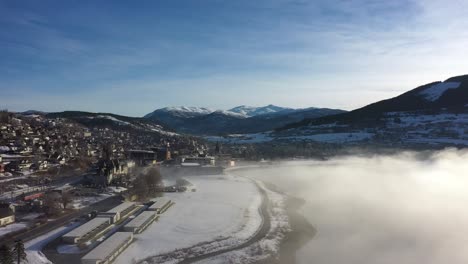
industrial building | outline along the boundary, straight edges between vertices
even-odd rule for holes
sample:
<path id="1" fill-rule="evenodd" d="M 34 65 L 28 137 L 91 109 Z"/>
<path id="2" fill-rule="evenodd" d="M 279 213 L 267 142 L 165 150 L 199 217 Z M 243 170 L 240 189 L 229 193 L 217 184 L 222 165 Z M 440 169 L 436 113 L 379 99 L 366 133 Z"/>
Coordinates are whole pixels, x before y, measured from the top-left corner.
<path id="1" fill-rule="evenodd" d="M 144 211 L 127 224 L 124 227 L 124 231 L 128 232 L 132 232 L 136 234 L 138 234 L 142 232 L 152 223 L 160 217 L 158 216 L 157 216 L 155 211 Z"/>
<path id="2" fill-rule="evenodd" d="M 147 209 L 151 211 L 156 211 L 158 214 L 163 213 L 170 207 L 172 203 L 170 199 L 163 197 L 161 197 L 159 198 L 153 199 L 151 200 L 155 202 L 151 206 Z"/>
<path id="3" fill-rule="evenodd" d="M 97 217 L 76 228 L 66 234 L 62 236 L 63 241 L 67 243 L 78 244 L 82 244 L 95 238 L 103 234 L 111 227 L 109 218 Z"/>
<path id="4" fill-rule="evenodd" d="M 99 264 L 110 263 L 132 243 L 133 239 L 133 232 L 117 232 L 111 236 L 90 252 L 83 257 L 82 256 L 81 263 L 84 264 Z"/>
<path id="5" fill-rule="evenodd" d="M 97 215 L 101 217 L 106 217 L 110 219 L 112 223 L 114 223 L 120 221 L 120 220 L 125 218 L 129 215 L 134 212 L 137 206 L 136 203 L 132 202 L 125 202 L 121 204 L 106 212 L 102 212 Z"/>

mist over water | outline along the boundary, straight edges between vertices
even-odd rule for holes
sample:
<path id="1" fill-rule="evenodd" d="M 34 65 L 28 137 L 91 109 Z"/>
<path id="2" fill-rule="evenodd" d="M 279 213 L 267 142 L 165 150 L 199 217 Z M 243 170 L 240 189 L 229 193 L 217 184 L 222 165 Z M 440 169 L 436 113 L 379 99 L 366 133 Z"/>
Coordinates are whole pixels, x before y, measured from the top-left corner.
<path id="1" fill-rule="evenodd" d="M 323 162 L 299 163 L 284 166 L 251 170 L 242 173 L 274 184 L 282 190 L 307 201 L 301 212 L 317 230 L 316 236 L 297 252 L 297 263 L 332 264 L 342 263 L 371 264 L 413 264 L 417 263 L 444 264 L 468 263 L 468 153 L 463 151 L 447 150 L 420 158 L 420 154 L 406 152 L 399 155 L 367 157 L 345 157 Z"/>

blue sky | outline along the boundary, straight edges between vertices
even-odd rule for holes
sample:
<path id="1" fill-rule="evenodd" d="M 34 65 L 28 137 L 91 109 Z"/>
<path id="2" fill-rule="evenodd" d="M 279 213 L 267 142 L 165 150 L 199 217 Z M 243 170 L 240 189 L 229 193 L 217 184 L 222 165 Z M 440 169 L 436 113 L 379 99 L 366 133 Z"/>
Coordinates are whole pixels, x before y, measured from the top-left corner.
<path id="1" fill-rule="evenodd" d="M 468 73 L 468 20 L 465 13 L 468 8 L 466 1 L 406 0 L 385 1 L 343 0 L 338 1 L 272 0 L 222 0 L 93 1 L 0 1 L 0 89 L 1 107 L 16 111 L 35 109 L 46 111 L 77 110 L 109 112 L 135 116 L 141 116 L 159 107 L 185 105 L 226 109 L 239 105 L 262 105 L 273 104 L 291 107 L 323 107 L 353 109 L 378 100 L 394 96 L 422 84 Z"/>

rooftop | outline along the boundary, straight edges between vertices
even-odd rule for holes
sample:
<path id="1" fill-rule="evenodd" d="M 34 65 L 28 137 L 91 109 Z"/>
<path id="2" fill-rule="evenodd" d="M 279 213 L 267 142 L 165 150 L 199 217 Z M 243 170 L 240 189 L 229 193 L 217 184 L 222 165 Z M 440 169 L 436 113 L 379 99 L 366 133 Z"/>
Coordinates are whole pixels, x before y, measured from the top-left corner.
<path id="1" fill-rule="evenodd" d="M 97 218 L 95 218 L 76 228 L 64 235 L 66 237 L 77 237 L 82 236 L 89 232 L 89 231 L 94 229 L 102 224 L 111 222 L 108 218 L 95 217 Z"/>
<path id="2" fill-rule="evenodd" d="M 107 211 L 107 213 L 119 213 L 136 204 L 134 203 L 136 202 L 125 202 Z"/>
<path id="3" fill-rule="evenodd" d="M 163 197 L 159 198 L 153 199 L 151 200 L 154 201 L 154 204 L 149 207 L 151 208 L 160 208 L 162 207 L 171 201 L 170 199 Z"/>
<path id="4" fill-rule="evenodd" d="M 85 259 L 101 259 L 101 260 L 112 254 L 113 251 L 117 248 L 126 240 L 134 236 L 132 232 L 117 232 L 111 236 L 86 255 L 82 258 Z"/>
<path id="5" fill-rule="evenodd" d="M 137 227 L 137 228 L 144 224 L 146 221 L 152 217 L 153 217 L 157 214 L 153 211 L 145 211 L 136 217 L 126 225 L 124 226 L 129 227 Z"/>

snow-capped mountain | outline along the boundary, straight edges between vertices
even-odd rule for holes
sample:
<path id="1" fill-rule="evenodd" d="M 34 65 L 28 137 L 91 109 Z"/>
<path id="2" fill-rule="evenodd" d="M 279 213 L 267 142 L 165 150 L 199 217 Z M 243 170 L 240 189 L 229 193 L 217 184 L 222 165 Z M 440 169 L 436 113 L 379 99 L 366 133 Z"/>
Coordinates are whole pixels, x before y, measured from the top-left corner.
<path id="1" fill-rule="evenodd" d="M 201 107 L 189 107 L 181 106 L 179 107 L 167 107 L 155 110 L 155 111 L 144 116 L 146 118 L 150 118 L 154 115 L 163 114 L 169 114 L 175 116 L 186 118 L 204 115 L 210 114 L 214 112 L 215 110 L 213 109 Z"/>
<path id="2" fill-rule="evenodd" d="M 265 131 L 277 128 L 292 122 L 296 122 L 308 118 L 314 118 L 332 114 L 341 113 L 345 111 L 332 109 L 320 108 L 294 109 L 269 105 L 262 107 L 257 107 L 241 106 L 233 108 L 229 110 L 213 110 L 208 108 L 198 107 L 169 107 L 158 109 L 149 114 L 145 115 L 145 118 L 159 122 L 173 128 L 177 131 L 185 133 L 194 134 L 213 135 L 229 133 L 248 133 Z"/>
<path id="3" fill-rule="evenodd" d="M 267 114 L 271 114 L 283 112 L 287 111 L 291 112 L 296 110 L 291 108 L 286 108 L 273 105 L 270 105 L 272 104 L 262 107 L 244 106 L 246 105 L 239 106 L 228 110 L 228 111 L 240 114 L 246 117 L 250 117 Z"/>

